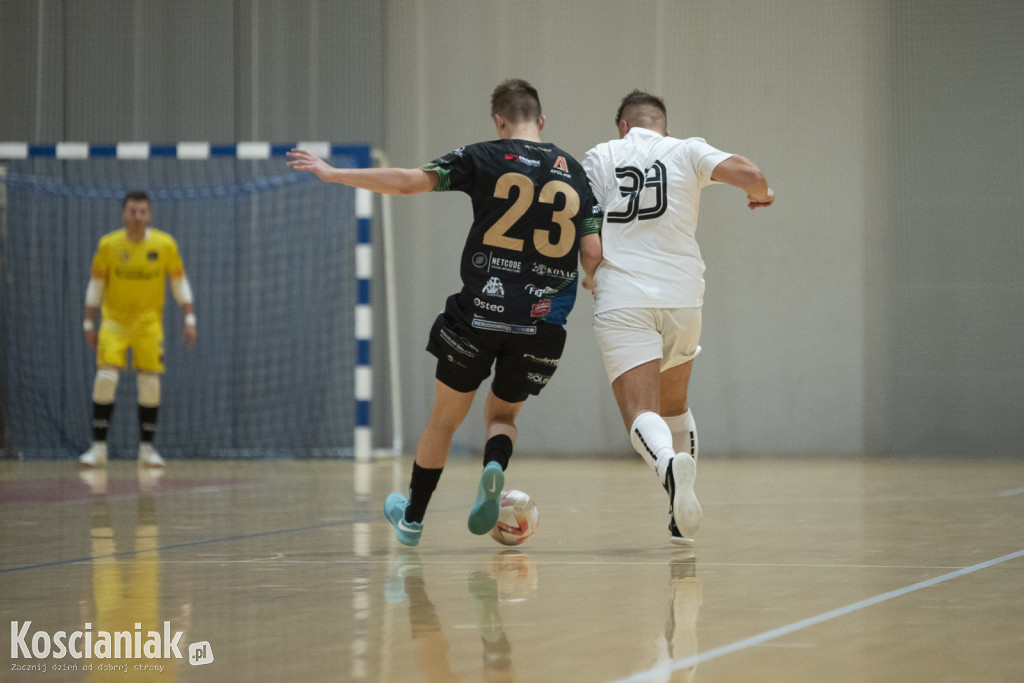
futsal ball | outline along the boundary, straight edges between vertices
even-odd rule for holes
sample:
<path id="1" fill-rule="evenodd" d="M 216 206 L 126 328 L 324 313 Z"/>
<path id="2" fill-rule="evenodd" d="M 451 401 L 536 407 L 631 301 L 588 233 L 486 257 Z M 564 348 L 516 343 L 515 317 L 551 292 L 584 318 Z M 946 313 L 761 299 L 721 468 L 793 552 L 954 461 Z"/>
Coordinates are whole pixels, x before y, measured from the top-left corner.
<path id="1" fill-rule="evenodd" d="M 518 490 L 511 489 L 502 491 L 499 503 L 499 520 L 489 534 L 492 538 L 503 545 L 512 546 L 521 544 L 533 535 L 538 523 L 538 509 L 532 498 L 527 494 Z"/>

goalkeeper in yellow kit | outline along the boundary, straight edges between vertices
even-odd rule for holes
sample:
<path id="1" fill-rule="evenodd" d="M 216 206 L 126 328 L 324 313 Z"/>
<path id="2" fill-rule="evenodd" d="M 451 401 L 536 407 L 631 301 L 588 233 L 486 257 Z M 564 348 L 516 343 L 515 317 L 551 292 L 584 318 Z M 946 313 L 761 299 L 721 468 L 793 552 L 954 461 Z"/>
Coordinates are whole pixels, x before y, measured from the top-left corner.
<path id="1" fill-rule="evenodd" d="M 80 464 L 90 467 L 103 466 L 107 459 L 107 430 L 113 410 L 119 371 L 126 369 L 127 350 L 131 347 L 134 368 L 137 374 L 138 414 L 140 429 L 139 464 L 151 467 L 164 467 L 164 460 L 153 447 L 160 399 L 160 374 L 164 373 L 162 316 L 165 290 L 165 276 L 170 279 L 172 292 L 184 315 L 183 344 L 192 349 L 196 340 L 196 322 L 191 289 L 174 238 L 148 225 L 151 215 L 149 196 L 142 192 L 130 192 L 124 197 L 122 213 L 124 227 L 101 237 L 92 263 L 90 280 L 87 289 L 83 327 L 88 345 L 97 350 L 97 369 L 93 392 L 93 441 L 90 449 L 79 457 Z M 97 330 L 96 317 L 102 307 L 102 323 Z"/>

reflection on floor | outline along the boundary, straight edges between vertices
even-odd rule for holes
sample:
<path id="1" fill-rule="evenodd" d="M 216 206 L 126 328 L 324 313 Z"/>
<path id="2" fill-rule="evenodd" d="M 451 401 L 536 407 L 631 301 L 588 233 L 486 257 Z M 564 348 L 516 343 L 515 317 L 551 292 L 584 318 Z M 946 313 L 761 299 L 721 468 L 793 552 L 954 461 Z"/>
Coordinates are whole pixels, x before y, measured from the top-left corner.
<path id="1" fill-rule="evenodd" d="M 480 468 L 475 458 L 450 461 L 427 514 L 422 542 L 413 550 L 397 543 L 379 508 L 389 491 L 405 490 L 410 463 L 406 458 L 359 464 L 350 461 L 170 462 L 166 470 L 138 470 L 132 462 L 112 462 L 106 469 L 81 471 L 73 462 L 0 462 L 0 623 L 5 624 L 2 670 L 41 680 L 622 681 L 709 681 L 1018 680 L 1024 665 L 1020 626 L 1024 613 L 1024 462 L 860 459 L 702 460 L 696 484 L 706 519 L 694 550 L 669 544 L 663 491 L 642 461 L 513 460 L 505 486 L 528 491 L 542 509 L 536 536 L 511 550 L 465 530 Z"/>

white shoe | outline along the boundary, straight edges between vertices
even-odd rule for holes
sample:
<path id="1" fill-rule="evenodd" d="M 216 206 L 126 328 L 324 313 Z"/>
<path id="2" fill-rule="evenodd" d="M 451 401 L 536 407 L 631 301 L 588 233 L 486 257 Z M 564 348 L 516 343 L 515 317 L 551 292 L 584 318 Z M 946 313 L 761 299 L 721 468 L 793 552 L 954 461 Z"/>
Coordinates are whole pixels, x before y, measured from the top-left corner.
<path id="1" fill-rule="evenodd" d="M 151 444 L 140 444 L 139 449 L 138 461 L 140 466 L 160 468 L 165 467 L 165 461 L 153 447 Z"/>
<path id="2" fill-rule="evenodd" d="M 96 495 L 102 495 L 107 493 L 107 488 L 108 474 L 105 468 L 86 467 L 79 471 L 79 479 L 89 487 L 91 494 Z"/>
<path id="3" fill-rule="evenodd" d="M 94 441 L 88 451 L 79 456 L 79 461 L 82 466 L 89 467 L 100 467 L 105 466 L 107 459 L 107 444 L 104 442 Z"/>
<path id="4" fill-rule="evenodd" d="M 672 477 L 674 484 L 672 495 L 672 503 L 673 517 L 681 537 L 678 542 L 674 537 L 672 542 L 682 545 L 692 545 L 700 528 L 702 519 L 702 510 L 694 492 L 694 485 L 696 473 L 696 463 L 688 453 L 679 453 L 670 461 L 668 475 Z"/>
<path id="5" fill-rule="evenodd" d="M 151 493 L 160 489 L 160 480 L 164 475 L 164 469 L 156 467 L 140 467 L 137 474 L 139 489 L 141 493 Z"/>

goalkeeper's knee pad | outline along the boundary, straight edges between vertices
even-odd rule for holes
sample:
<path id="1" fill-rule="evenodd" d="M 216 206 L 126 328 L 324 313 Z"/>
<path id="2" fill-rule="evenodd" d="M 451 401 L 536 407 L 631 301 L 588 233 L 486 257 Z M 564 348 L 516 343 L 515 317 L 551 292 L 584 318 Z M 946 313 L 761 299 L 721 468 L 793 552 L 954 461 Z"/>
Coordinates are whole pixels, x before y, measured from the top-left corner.
<path id="1" fill-rule="evenodd" d="M 99 404 L 111 404 L 114 402 L 119 376 L 118 370 L 107 368 L 102 368 L 97 371 L 94 382 L 93 401 Z"/>
<path id="2" fill-rule="evenodd" d="M 138 398 L 139 405 L 147 407 L 157 407 L 160 403 L 160 376 L 156 374 L 146 373 L 139 373 L 137 376 Z"/>

